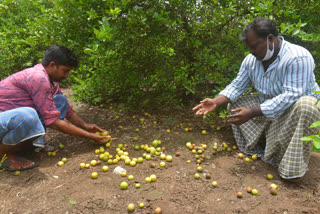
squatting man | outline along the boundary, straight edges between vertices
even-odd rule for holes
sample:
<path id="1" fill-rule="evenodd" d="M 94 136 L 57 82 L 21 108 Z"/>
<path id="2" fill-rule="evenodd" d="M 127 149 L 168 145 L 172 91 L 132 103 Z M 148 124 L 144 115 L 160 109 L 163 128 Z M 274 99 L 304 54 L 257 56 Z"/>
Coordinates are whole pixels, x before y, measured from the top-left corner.
<path id="1" fill-rule="evenodd" d="M 89 124 L 83 121 L 68 102 L 67 98 L 62 93 L 58 83 L 68 77 L 71 70 L 78 66 L 78 59 L 69 49 L 63 46 L 56 45 L 52 45 L 46 51 L 41 63 L 14 74 L 1 81 L 0 82 L 0 159 L 6 154 L 7 158 L 2 164 L 1 168 L 9 171 L 24 170 L 33 168 L 39 164 L 22 157 L 34 146 L 39 147 L 43 147 L 48 150 L 55 149 L 45 143 L 44 137 L 46 127 L 68 134 L 82 137 L 97 141 L 99 143 L 106 143 L 111 137 L 101 136 L 95 132 L 108 132 L 95 124 Z"/>
<path id="2" fill-rule="evenodd" d="M 241 39 L 246 45 L 250 52 L 245 58 L 235 79 L 213 99 L 207 98 L 201 101 L 193 110 L 197 110 L 195 115 L 206 115 L 220 106 L 228 104 L 229 118 L 228 122 L 231 123 L 236 143 L 241 151 L 249 155 L 257 154 L 262 160 L 278 168 L 280 177 L 289 181 L 299 181 L 306 173 L 309 161 L 312 145 L 300 140 L 302 137 L 316 134 L 317 130 L 310 128 L 311 124 L 320 119 L 319 105 L 315 105 L 320 96 L 312 91 L 320 91 L 315 79 L 314 70 L 315 66 L 313 58 L 309 51 L 302 47 L 289 42 L 279 35 L 275 25 L 269 20 L 265 18 L 256 18 L 253 22 L 247 25 L 242 34 Z M 256 89 L 257 95 L 241 96 L 250 85 Z"/>

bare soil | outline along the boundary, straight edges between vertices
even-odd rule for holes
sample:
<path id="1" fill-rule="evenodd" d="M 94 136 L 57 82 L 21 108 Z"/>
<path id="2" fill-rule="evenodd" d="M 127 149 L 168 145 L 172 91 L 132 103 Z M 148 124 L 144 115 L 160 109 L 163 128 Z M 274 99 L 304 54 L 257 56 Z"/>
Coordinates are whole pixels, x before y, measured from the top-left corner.
<path id="1" fill-rule="evenodd" d="M 95 213 L 118 214 L 128 213 L 127 209 L 128 203 L 134 203 L 136 207 L 134 213 L 155 213 L 155 208 L 160 206 L 163 214 L 260 213 L 308 213 L 315 214 L 320 213 L 320 153 L 313 153 L 310 160 L 309 169 L 303 180 L 299 183 L 287 183 L 280 179 L 276 169 L 260 160 L 247 162 L 236 157 L 240 150 L 222 151 L 213 156 L 212 149 L 215 142 L 220 148 L 223 141 L 232 147 L 234 142 L 230 125 L 222 127 L 220 131 L 203 122 L 202 118 L 195 116 L 190 107 L 183 110 L 177 110 L 157 112 L 148 112 L 152 116 L 144 116 L 145 112 L 125 113 L 115 106 L 111 109 L 107 107 L 103 108 L 91 106 L 69 99 L 77 111 L 85 121 L 97 124 L 101 127 L 111 131 L 111 135 L 114 139 L 110 148 L 104 148 L 115 157 L 118 144 L 127 144 L 127 150 L 130 157 L 142 157 L 144 150 L 135 151 L 133 145 L 151 144 L 154 139 L 162 140 L 161 147 L 167 148 L 163 153 L 173 155 L 173 162 L 167 162 L 164 168 L 159 166 L 160 160 L 159 156 L 153 156 L 151 160 L 145 160 L 134 167 L 127 165 L 122 161 L 116 164 L 109 165 L 103 161 L 100 165 L 86 169 L 81 169 L 79 163 L 90 163 L 92 159 L 99 160 L 99 155 L 95 154 L 95 150 L 102 146 L 82 138 L 71 136 L 48 130 L 46 137 L 47 142 L 57 148 L 56 157 L 49 156 L 43 151 L 26 154 L 26 156 L 39 163 L 39 167 L 31 170 L 23 171 L 20 175 L 10 172 L 0 172 L 0 214 L 9 213 L 86 213 Z M 205 161 L 201 164 L 203 171 L 200 175 L 200 179 L 195 179 L 194 174 L 198 171 L 195 156 L 186 146 L 187 142 L 207 145 Z M 127 175 L 134 175 L 134 180 L 129 181 L 127 177 L 123 177 L 113 172 L 117 165 L 127 170 Z M 271 195 L 270 190 L 270 183 L 275 183 L 278 187 L 278 195 Z M 154 173 L 158 177 L 156 182 L 146 183 L 144 179 Z M 248 186 L 258 189 L 258 195 L 253 195 L 246 192 Z M 57 164 L 64 156 L 69 160 L 61 168 Z M 121 190 L 120 184 L 123 180 L 129 184 L 127 190 Z M 216 127 L 224 125 L 218 117 L 214 123 Z M 98 171 L 98 179 L 92 179 L 90 174 Z M 269 180 L 265 177 L 269 172 L 274 176 L 274 180 Z M 101 169 L 103 165 L 107 165 L 110 169 L 105 173 Z M 65 89 L 64 94 L 69 95 L 73 92 L 69 89 Z M 243 192 L 243 198 L 237 198 L 237 192 Z M 205 173 L 211 173 L 211 178 L 206 180 Z M 218 187 L 212 187 L 212 181 L 217 181 Z M 134 188 L 136 183 L 142 184 L 139 189 Z M 145 204 L 144 208 L 137 207 L 140 202 Z M 186 127 L 192 128 L 192 132 L 185 132 Z M 150 163 L 156 163 L 156 168 L 149 167 Z M 145 123 L 141 125 L 140 118 L 145 118 Z M 64 144 L 63 150 L 58 147 L 59 143 Z M 208 134 L 202 135 L 201 130 L 206 130 Z M 134 142 L 132 137 L 138 137 L 138 141 Z M 179 157 L 175 156 L 176 152 L 182 153 Z M 167 128 L 172 131 L 167 134 Z M 152 123 L 157 120 L 157 124 Z M 186 162 L 191 159 L 191 163 Z M 137 127 L 140 131 L 136 132 Z"/>

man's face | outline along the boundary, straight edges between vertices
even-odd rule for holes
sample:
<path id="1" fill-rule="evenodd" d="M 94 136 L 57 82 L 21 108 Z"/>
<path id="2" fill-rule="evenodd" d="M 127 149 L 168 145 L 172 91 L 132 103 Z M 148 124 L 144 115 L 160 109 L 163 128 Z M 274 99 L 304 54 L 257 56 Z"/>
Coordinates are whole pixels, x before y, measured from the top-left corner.
<path id="1" fill-rule="evenodd" d="M 51 81 L 59 82 L 67 78 L 69 74 L 70 70 L 72 70 L 72 67 L 68 66 L 61 65 L 57 65 L 54 63 L 52 64 L 50 64 L 51 69 L 52 70 L 48 73 Z"/>
<path id="2" fill-rule="evenodd" d="M 266 54 L 267 50 L 267 38 L 261 38 L 257 36 L 255 32 L 251 31 L 249 31 L 247 35 L 247 38 L 246 45 L 249 50 L 251 54 L 255 56 L 257 60 L 262 61 L 262 60 Z M 273 41 L 272 40 L 271 42 L 269 38 L 269 45 L 272 44 Z"/>

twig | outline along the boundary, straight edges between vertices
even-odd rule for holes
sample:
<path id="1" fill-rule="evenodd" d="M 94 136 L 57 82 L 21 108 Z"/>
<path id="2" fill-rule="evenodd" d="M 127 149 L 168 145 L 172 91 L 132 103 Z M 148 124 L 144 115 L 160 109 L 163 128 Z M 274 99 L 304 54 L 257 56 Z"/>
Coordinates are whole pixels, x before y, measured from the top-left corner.
<path id="1" fill-rule="evenodd" d="M 4 212 L 6 205 L 7 198 L 8 198 L 13 191 L 12 189 L 10 192 L 6 197 L 3 202 L 3 212 L 0 213 L 0 214 L 4 214 L 6 212 Z"/>

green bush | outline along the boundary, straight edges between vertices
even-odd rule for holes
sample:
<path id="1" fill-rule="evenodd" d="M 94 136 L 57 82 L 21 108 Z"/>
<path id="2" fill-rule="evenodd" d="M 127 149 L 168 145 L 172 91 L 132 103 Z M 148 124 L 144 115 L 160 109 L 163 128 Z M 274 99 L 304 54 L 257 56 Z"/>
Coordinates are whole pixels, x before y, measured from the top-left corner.
<path id="1" fill-rule="evenodd" d="M 98 0 L 94 1 L 58 0 L 53 1 L 41 0 L 30 1 L 26 0 L 4 0 L 0 5 L 0 45 L 1 49 L 0 66 L 0 75 L 1 79 L 23 68 L 40 62 L 44 50 L 53 43 L 64 45 L 74 50 L 81 60 L 81 66 L 74 71 L 66 84 L 72 83 L 77 94 L 75 98 L 95 104 L 117 102 L 133 108 L 152 106 L 182 105 L 189 102 L 193 102 L 208 96 L 214 96 L 229 83 L 236 75 L 242 60 L 248 52 L 246 48 L 239 40 L 239 35 L 244 27 L 257 16 L 265 16 L 275 21 L 281 34 L 287 35 L 285 38 L 307 47 L 313 54 L 317 64 L 316 76 L 320 80 L 319 71 L 320 54 L 319 49 L 319 20 L 317 16 L 320 7 L 317 1 L 288 0 L 280 1 L 264 1 L 260 0 L 246 1 L 231 0 L 225 1 L 198 1 L 172 0 L 168 1 L 140 0 Z"/>

